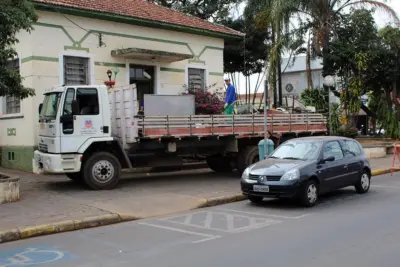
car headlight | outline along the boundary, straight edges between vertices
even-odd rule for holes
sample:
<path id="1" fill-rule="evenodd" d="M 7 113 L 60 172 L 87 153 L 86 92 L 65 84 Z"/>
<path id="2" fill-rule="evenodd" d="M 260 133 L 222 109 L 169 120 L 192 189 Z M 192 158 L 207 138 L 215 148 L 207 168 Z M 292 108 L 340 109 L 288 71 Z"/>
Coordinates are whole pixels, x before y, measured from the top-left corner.
<path id="1" fill-rule="evenodd" d="M 248 169 L 247 167 L 243 173 L 241 178 L 244 179 L 248 179 L 249 177 L 250 172 L 250 168 L 248 166 Z"/>
<path id="2" fill-rule="evenodd" d="M 296 180 L 298 180 L 300 177 L 300 173 L 298 169 L 293 169 L 289 171 L 284 174 L 281 178 L 281 180 L 291 181 Z"/>

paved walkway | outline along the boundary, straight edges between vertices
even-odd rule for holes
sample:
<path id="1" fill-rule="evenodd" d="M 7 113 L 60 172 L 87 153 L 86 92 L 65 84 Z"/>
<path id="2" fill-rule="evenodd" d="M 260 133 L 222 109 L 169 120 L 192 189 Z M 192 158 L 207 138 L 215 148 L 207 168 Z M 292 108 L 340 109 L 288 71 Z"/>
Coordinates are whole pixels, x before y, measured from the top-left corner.
<path id="1" fill-rule="evenodd" d="M 207 169 L 203 169 L 171 173 L 142 175 L 126 174 L 120 185 L 117 189 L 109 191 L 91 191 L 83 189 L 76 183 L 63 176 L 43 176 L 4 169 L 0 168 L 0 172 L 17 175 L 21 178 L 20 191 L 21 198 L 20 202 L 0 205 L 0 232 L 12 228 L 37 225 L 69 220 L 79 219 L 112 213 L 124 214 L 142 218 L 156 216 L 189 210 L 197 207 L 209 199 L 240 194 L 238 173 L 220 175 Z M 391 156 L 384 158 L 371 160 L 373 169 L 384 168 L 391 168 Z"/>

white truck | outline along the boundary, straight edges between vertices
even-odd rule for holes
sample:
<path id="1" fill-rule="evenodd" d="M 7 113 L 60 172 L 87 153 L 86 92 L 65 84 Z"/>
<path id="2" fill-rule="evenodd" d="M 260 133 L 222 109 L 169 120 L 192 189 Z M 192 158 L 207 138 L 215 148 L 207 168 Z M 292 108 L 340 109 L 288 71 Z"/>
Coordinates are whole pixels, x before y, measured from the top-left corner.
<path id="1" fill-rule="evenodd" d="M 229 172 L 236 168 L 241 173 L 245 168 L 258 160 L 258 143 L 264 136 L 263 115 L 201 115 L 179 116 L 148 116 L 140 115 L 135 85 L 111 89 L 101 85 L 99 86 L 63 86 L 54 88 L 45 93 L 44 101 L 39 107 L 39 128 L 38 149 L 34 153 L 36 168 L 43 173 L 61 173 L 73 180 L 82 182 L 94 190 L 112 189 L 118 185 L 122 169 L 150 167 L 175 166 L 181 165 L 186 158 L 205 160 L 210 168 L 217 172 Z M 320 114 L 268 114 L 268 130 L 278 135 L 287 134 L 292 135 L 326 134 L 325 118 Z"/>

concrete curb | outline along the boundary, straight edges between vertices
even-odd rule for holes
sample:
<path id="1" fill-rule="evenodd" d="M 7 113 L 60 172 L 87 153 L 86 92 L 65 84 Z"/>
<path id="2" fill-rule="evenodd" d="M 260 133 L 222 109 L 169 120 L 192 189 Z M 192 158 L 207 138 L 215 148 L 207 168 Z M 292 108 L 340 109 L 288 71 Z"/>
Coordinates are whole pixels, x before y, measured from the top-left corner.
<path id="1" fill-rule="evenodd" d="M 15 229 L 7 230 L 9 231 L 0 232 L 0 243 L 8 242 L 35 237 L 65 232 L 78 230 L 96 227 L 124 222 L 131 221 L 139 219 L 139 218 L 129 215 L 110 214 L 102 215 L 101 216 L 89 217 L 79 220 L 70 220 L 49 224 L 40 225 L 29 227 L 24 227 Z"/>
<path id="2" fill-rule="evenodd" d="M 78 230 L 96 227 L 142 219 L 128 214 L 117 214 L 110 214 L 86 218 L 79 220 L 69 220 L 61 222 L 30 227 L 26 227 L 8 230 L 9 231 L 0 232 L 0 244 L 3 243 L 40 236 Z M 241 201 L 248 198 L 240 193 L 237 194 L 206 199 L 201 200 L 199 204 L 192 209 L 196 209 L 221 205 Z M 376 176 L 391 173 L 391 169 L 377 169 L 372 171 L 372 176 Z M 400 171 L 400 169 L 395 169 L 394 172 Z"/>
<path id="3" fill-rule="evenodd" d="M 392 171 L 392 169 L 390 168 L 388 169 L 378 169 L 372 170 L 371 174 L 372 176 L 376 176 L 386 174 L 390 174 Z M 400 169 L 393 169 L 393 173 L 394 172 L 399 172 L 400 170 Z"/>

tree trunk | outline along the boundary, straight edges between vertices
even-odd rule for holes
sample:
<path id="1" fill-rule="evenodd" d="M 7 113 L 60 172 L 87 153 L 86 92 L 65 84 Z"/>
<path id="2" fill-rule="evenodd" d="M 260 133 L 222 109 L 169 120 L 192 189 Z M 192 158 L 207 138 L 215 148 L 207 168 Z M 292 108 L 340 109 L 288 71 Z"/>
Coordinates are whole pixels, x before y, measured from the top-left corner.
<path id="1" fill-rule="evenodd" d="M 273 76 L 271 80 L 270 78 L 270 86 L 273 92 L 273 94 L 274 104 L 277 105 L 278 100 L 276 86 L 276 66 L 270 66 L 268 67 L 273 68 L 274 75 Z M 271 37 L 272 43 L 275 43 L 276 40 L 275 35 L 275 31 L 276 30 L 272 29 L 272 33 Z"/>
<path id="2" fill-rule="evenodd" d="M 282 81 L 281 64 L 281 50 L 279 50 L 278 55 L 277 69 L 278 81 L 279 100 L 279 106 L 282 106 L 283 99 L 282 92 Z M 281 26 L 279 22 L 279 26 L 277 30 L 277 40 L 280 40 L 281 34 L 280 30 Z"/>
<path id="3" fill-rule="evenodd" d="M 311 50 L 310 37 L 310 33 L 309 36 L 307 46 L 306 63 L 306 67 L 307 79 L 308 89 L 312 89 L 313 87 L 312 75 L 311 70 Z"/>

